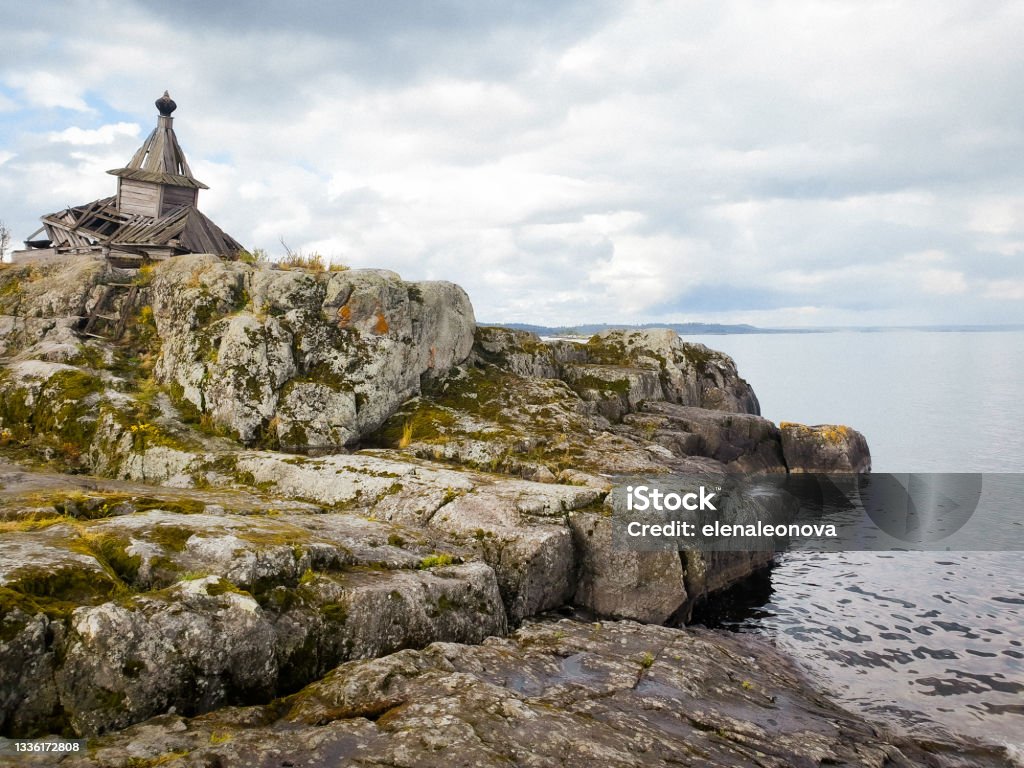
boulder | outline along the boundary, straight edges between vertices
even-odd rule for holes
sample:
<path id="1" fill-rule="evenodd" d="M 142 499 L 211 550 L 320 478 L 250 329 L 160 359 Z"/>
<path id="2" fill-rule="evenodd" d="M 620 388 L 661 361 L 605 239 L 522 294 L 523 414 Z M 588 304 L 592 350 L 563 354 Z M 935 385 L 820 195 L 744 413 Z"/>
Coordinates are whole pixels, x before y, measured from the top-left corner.
<path id="1" fill-rule="evenodd" d="M 536 334 L 514 329 L 490 326 L 477 327 L 474 351 L 475 363 L 493 365 L 525 378 L 560 378 L 564 365 L 568 363 L 583 363 L 587 361 L 587 355 L 582 345 L 566 341 L 543 342 Z"/>
<path id="2" fill-rule="evenodd" d="M 226 320 L 218 330 L 216 358 L 207 369 L 208 378 L 202 386 L 202 402 L 214 421 L 231 431 L 243 443 L 252 443 L 277 411 L 281 388 L 295 375 L 296 369 L 292 355 L 292 336 L 276 318 L 268 317 L 261 321 L 251 314 L 241 313 Z"/>
<path id="3" fill-rule="evenodd" d="M 100 258 L 82 257 L 35 263 L 0 264 L 0 355 L 7 356 L 22 352 L 36 345 L 58 344 L 65 347 L 69 340 L 68 332 L 94 305 L 100 290 L 97 286 L 105 270 L 105 262 Z"/>
<path id="4" fill-rule="evenodd" d="M 352 572 L 313 586 L 321 603 L 332 607 L 340 643 L 345 651 L 340 658 L 372 658 L 410 647 L 421 647 L 437 639 L 471 644 L 482 643 L 487 637 L 505 635 L 508 625 L 493 569 L 482 563 L 465 563 L 418 571 L 398 570 L 389 573 L 386 579 L 373 572 Z"/>
<path id="5" fill-rule="evenodd" d="M 137 599 L 127 606 L 110 603 L 77 611 L 72 618 L 70 639 L 64 653 L 64 663 L 55 673 L 62 706 L 75 733 L 92 735 L 125 726 L 174 707 L 184 712 L 198 713 L 235 701 L 255 698 L 266 699 L 272 695 L 277 676 L 273 626 L 252 596 L 225 588 L 218 577 L 212 576 L 174 586 L 169 594 Z"/>
<path id="6" fill-rule="evenodd" d="M 419 393 L 422 379 L 444 373 L 467 358 L 472 346 L 475 323 L 470 302 L 461 288 L 445 282 L 405 283 L 396 274 L 383 270 L 351 270 L 315 273 L 274 269 L 267 265 L 229 264 L 208 256 L 186 256 L 164 262 L 155 269 L 151 288 L 154 316 L 162 344 L 156 375 L 184 401 L 246 444 L 266 443 L 296 450 L 311 448 L 338 449 L 379 428 L 405 401 Z"/>
<path id="7" fill-rule="evenodd" d="M 660 624 L 667 622 L 686 606 L 688 599 L 681 560 L 679 552 L 639 552 L 617 548 L 613 542 L 611 517 L 599 513 L 583 512 L 570 516 L 573 538 L 580 562 L 574 604 L 597 616 Z"/>
<path id="8" fill-rule="evenodd" d="M 0 720 L 0 733 L 32 735 L 59 731 L 64 723 L 60 716 L 59 695 L 53 676 L 60 663 L 59 655 L 64 635 L 63 621 L 53 621 L 46 615 L 35 612 L 31 606 L 19 607 L 7 604 L 0 625 Z M 11 596 L 0 588 L 0 595 L 6 604 Z"/>
<path id="9" fill-rule="evenodd" d="M 620 421 L 624 415 L 637 411 L 645 402 L 664 400 L 664 395 L 659 374 L 656 370 L 641 368 L 630 368 L 622 366 L 573 364 L 564 367 L 562 377 L 583 399 L 596 404 L 598 413 L 611 421 Z"/>
<path id="10" fill-rule="evenodd" d="M 510 620 L 516 623 L 525 618 L 568 603 L 576 590 L 577 565 L 571 532 L 564 522 L 566 516 L 601 499 L 604 492 L 592 488 L 559 486 L 518 481 L 505 482 L 480 487 L 445 504 L 432 515 L 429 522 L 430 527 L 458 536 L 476 551 L 495 571 Z"/>
<path id="11" fill-rule="evenodd" d="M 231 314 L 245 308 L 245 267 L 241 264 L 224 262 L 213 256 L 189 256 L 167 260 L 154 269 L 148 292 L 160 345 L 160 351 L 155 370 L 156 377 L 173 389 L 179 402 L 186 403 L 201 413 L 207 412 L 206 389 L 210 376 L 210 369 L 217 358 L 221 331 L 230 320 L 225 321 Z"/>
<path id="12" fill-rule="evenodd" d="M 624 422 L 680 456 L 704 456 L 738 471 L 766 471 L 785 472 L 785 466 L 779 429 L 771 422 L 757 415 L 683 406 L 663 402 L 659 403 L 645 403 L 639 412 L 625 417 Z"/>
<path id="13" fill-rule="evenodd" d="M 313 450 L 327 450 L 356 442 L 360 436 L 357 425 L 356 394 L 350 390 L 339 390 L 328 384 L 317 382 L 290 381 L 282 388 L 276 410 L 270 423 L 277 443 L 282 450 L 297 452 Z"/>
<path id="14" fill-rule="evenodd" d="M 823 425 L 809 426 L 783 421 L 780 426 L 783 456 L 790 473 L 866 473 L 871 471 L 870 452 L 865 437 L 859 432 L 844 425 Z"/>
<path id="15" fill-rule="evenodd" d="M 475 317 L 469 297 L 460 286 L 445 281 L 423 281 L 407 285 L 412 319 L 412 338 L 419 357 L 414 367 L 428 377 L 436 377 L 448 373 L 452 367 L 464 362 L 472 351 L 475 331 Z"/>
<path id="16" fill-rule="evenodd" d="M 377 656 L 439 640 L 473 643 L 507 632 L 506 610 L 493 569 L 482 562 L 465 562 L 441 542 L 356 515 L 296 513 L 251 516 L 185 497 L 155 510 L 153 497 L 74 499 L 58 504 L 75 515 L 109 517 L 72 524 L 61 522 L 35 530 L 32 525 L 0 539 L 0 680 L 0 724 L 6 732 L 29 733 L 68 729 L 83 736 L 101 733 L 170 710 L 194 714 L 229 704 L 270 699 L 311 682 L 345 659 Z M 46 510 L 25 509 L 30 521 Z"/>
<path id="17" fill-rule="evenodd" d="M 591 338 L 585 345 L 590 362 L 620 366 L 645 368 L 659 373 L 664 401 L 710 409 L 743 413 L 760 414 L 759 404 L 749 384 L 739 376 L 734 362 L 729 356 L 698 344 L 684 342 L 674 331 L 667 329 L 650 329 L 646 330 L 618 330 L 602 332 Z"/>

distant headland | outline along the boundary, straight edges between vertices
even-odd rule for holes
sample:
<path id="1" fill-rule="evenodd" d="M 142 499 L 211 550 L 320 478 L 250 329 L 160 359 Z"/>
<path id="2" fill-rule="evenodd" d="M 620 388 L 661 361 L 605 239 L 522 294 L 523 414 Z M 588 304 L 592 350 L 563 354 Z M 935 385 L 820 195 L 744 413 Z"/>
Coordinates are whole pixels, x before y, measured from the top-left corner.
<path id="1" fill-rule="evenodd" d="M 480 324 L 530 332 L 542 336 L 577 336 L 588 337 L 594 334 L 614 330 L 642 330 L 668 328 L 681 336 L 696 335 L 788 334 L 806 334 L 844 332 L 856 332 L 869 333 L 903 331 L 938 332 L 1011 332 L 1024 330 L 1023 324 L 984 325 L 916 325 L 894 326 L 841 326 L 764 328 L 747 324 L 722 324 L 693 322 L 683 323 L 648 323 L 636 324 L 592 323 L 568 326 L 549 326 L 521 323 L 480 322 Z"/>

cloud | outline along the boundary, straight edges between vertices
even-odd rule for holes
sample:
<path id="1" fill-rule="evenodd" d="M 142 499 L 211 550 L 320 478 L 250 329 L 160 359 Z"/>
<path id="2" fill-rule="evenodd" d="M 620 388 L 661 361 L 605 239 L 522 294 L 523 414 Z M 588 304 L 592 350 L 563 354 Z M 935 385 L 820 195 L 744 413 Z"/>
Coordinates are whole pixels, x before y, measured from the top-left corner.
<path id="1" fill-rule="evenodd" d="M 392 2 L 285 5 L 267 2 L 213 4 L 190 0 L 182 4 L 123 3 L 73 18 L 42 3 L 10 10 L 10 54 L 0 66 L 0 158 L 0 212 L 12 226 L 30 230 L 39 214 L 113 192 L 115 182 L 102 171 L 124 164 L 156 119 L 152 100 L 167 87 L 179 104 L 174 126 L 197 176 L 209 185 L 199 203 L 224 229 L 251 247 L 315 249 L 352 265 L 390 267 L 410 278 L 452 279 L 466 286 L 482 319 L 543 322 L 708 320 L 770 324 L 1024 322 L 1024 308 L 1013 299 L 1024 268 L 1024 103 L 1006 97 L 1024 75 L 1024 6 L 1011 2 L 809 2 L 586 3 Z"/>
<path id="2" fill-rule="evenodd" d="M 968 225 L 974 231 L 991 234 L 1004 235 L 1024 230 L 1024 197 L 992 196 L 975 203 L 970 208 Z"/>
<path id="3" fill-rule="evenodd" d="M 1005 280 L 993 281 L 988 285 L 984 295 L 989 299 L 1011 301 L 1024 301 L 1024 280 L 1019 279 L 1017 280 Z"/>
<path id="4" fill-rule="evenodd" d="M 120 122 L 115 124 L 104 125 L 96 129 L 83 129 L 73 126 L 60 131 L 50 132 L 46 137 L 52 142 L 58 142 L 81 146 L 85 146 L 102 144 L 106 145 L 113 144 L 118 136 L 137 137 L 140 131 L 139 124 Z"/>
<path id="5" fill-rule="evenodd" d="M 48 71 L 17 71 L 4 78 L 6 83 L 10 87 L 20 90 L 24 99 L 31 105 L 49 108 L 61 108 L 83 112 L 91 111 L 89 107 L 82 97 L 80 85 L 71 73 L 56 73 Z"/>
<path id="6" fill-rule="evenodd" d="M 921 272 L 919 276 L 921 288 L 924 293 L 942 296 L 961 294 L 967 291 L 967 282 L 963 273 L 957 271 L 937 269 L 929 269 Z"/>

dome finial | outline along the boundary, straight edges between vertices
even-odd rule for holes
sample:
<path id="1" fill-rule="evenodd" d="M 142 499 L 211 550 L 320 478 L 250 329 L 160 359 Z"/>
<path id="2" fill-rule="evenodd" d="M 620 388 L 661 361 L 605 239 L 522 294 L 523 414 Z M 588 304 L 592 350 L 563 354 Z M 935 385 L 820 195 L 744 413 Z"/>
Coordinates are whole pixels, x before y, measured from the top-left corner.
<path id="1" fill-rule="evenodd" d="M 170 97 L 168 91 L 165 90 L 162 97 L 156 100 L 155 104 L 159 111 L 161 116 L 170 117 L 177 106 L 175 102 Z"/>

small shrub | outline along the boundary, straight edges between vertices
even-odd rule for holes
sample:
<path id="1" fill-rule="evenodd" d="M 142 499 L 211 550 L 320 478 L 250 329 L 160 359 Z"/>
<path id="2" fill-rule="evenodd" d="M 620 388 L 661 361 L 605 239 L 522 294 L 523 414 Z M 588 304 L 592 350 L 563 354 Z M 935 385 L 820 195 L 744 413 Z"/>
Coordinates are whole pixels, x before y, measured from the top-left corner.
<path id="1" fill-rule="evenodd" d="M 278 266 L 284 269 L 304 269 L 316 272 L 324 272 L 326 269 L 326 264 L 322 255 L 316 252 L 307 255 L 301 252 L 290 252 L 282 259 L 278 262 Z"/>
<path id="2" fill-rule="evenodd" d="M 62 461 L 69 464 L 76 465 L 80 464 L 81 452 L 78 446 L 70 442 L 64 442 L 60 445 L 59 452 Z"/>
<path id="3" fill-rule="evenodd" d="M 143 453 L 146 449 L 147 438 L 155 438 L 159 436 L 159 429 L 154 425 L 150 423 L 140 423 L 131 425 L 130 430 L 133 437 L 133 447 Z"/>
<path id="4" fill-rule="evenodd" d="M 249 264 L 261 264 L 268 263 L 270 260 L 266 250 L 261 248 L 255 248 L 251 251 L 245 250 L 238 251 L 237 260 Z"/>
<path id="5" fill-rule="evenodd" d="M 457 558 L 448 554 L 436 554 L 423 558 L 420 562 L 418 567 L 422 570 L 438 567 L 442 567 L 452 565 L 458 562 Z"/>
<path id="6" fill-rule="evenodd" d="M 402 434 L 398 444 L 399 449 L 403 449 L 408 448 L 413 439 L 413 427 L 411 419 L 404 421 L 402 429 Z"/>
<path id="7" fill-rule="evenodd" d="M 153 278 L 154 268 L 152 264 L 143 264 L 137 271 L 134 281 L 135 284 L 144 287 L 150 285 Z"/>

